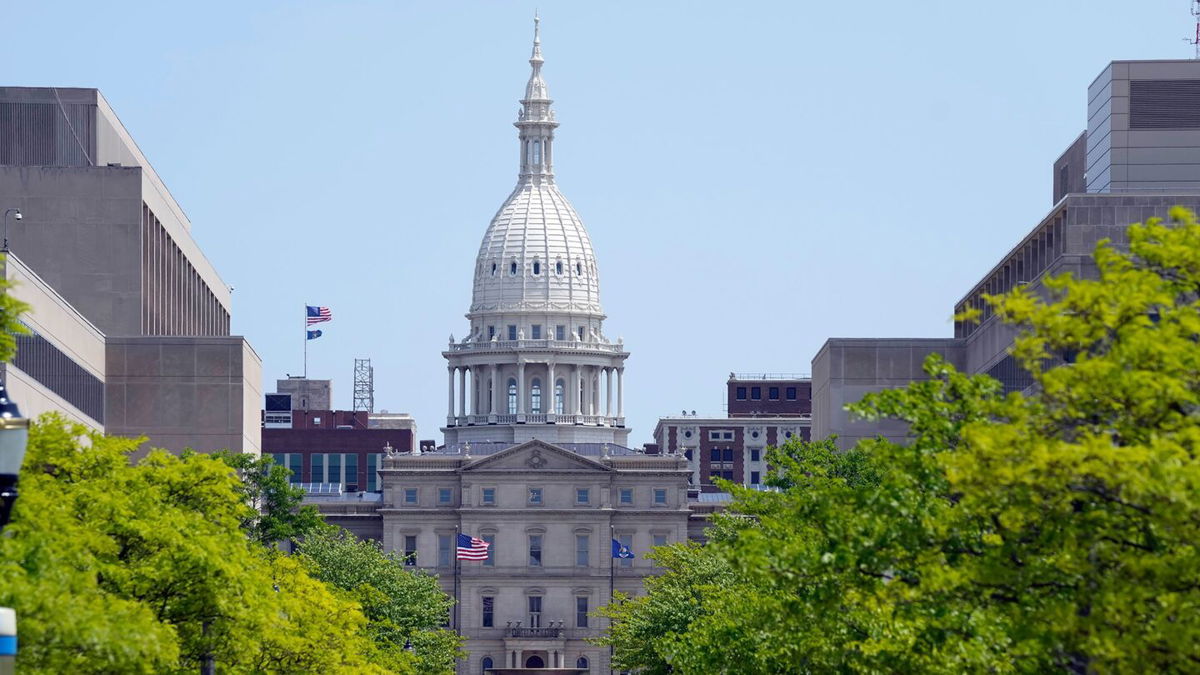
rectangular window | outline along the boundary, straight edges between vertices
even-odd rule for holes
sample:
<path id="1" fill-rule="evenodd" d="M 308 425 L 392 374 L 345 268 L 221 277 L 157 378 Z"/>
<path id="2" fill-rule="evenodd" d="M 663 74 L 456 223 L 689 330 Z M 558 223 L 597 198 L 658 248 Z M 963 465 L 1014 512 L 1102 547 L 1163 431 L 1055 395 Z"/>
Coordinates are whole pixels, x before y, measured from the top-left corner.
<path id="1" fill-rule="evenodd" d="M 619 493 L 620 503 L 623 504 L 629 505 L 633 504 L 633 490 L 630 488 L 622 488 Z"/>
<path id="2" fill-rule="evenodd" d="M 494 338 L 496 333 L 494 325 L 488 325 L 488 340 L 490 341 Z"/>
<path id="3" fill-rule="evenodd" d="M 529 488 L 529 492 L 528 503 L 532 505 L 541 505 L 543 502 L 543 492 L 542 488 Z"/>
<path id="4" fill-rule="evenodd" d="M 274 464 L 286 467 L 286 461 L 287 457 L 285 453 L 275 453 L 270 455 L 272 459 Z"/>
<path id="5" fill-rule="evenodd" d="M 797 387 L 786 387 L 786 396 L 787 400 L 797 400 Z"/>
<path id="6" fill-rule="evenodd" d="M 667 543 L 667 535 L 663 534 L 652 534 L 652 544 L 654 547 L 665 546 Z"/>
<path id="7" fill-rule="evenodd" d="M 734 472 L 731 470 L 723 472 L 723 478 L 730 481 L 734 480 Z"/>
<path id="8" fill-rule="evenodd" d="M 325 471 L 324 464 L 325 454 L 321 453 L 310 454 L 310 482 L 317 483 L 322 483 L 326 482 L 325 477 Z"/>
<path id="9" fill-rule="evenodd" d="M 494 627 L 494 596 L 482 596 L 482 627 Z"/>
<path id="10" fill-rule="evenodd" d="M 582 628 L 588 627 L 588 607 L 589 601 L 587 597 L 583 596 L 576 596 L 576 623 L 577 627 Z"/>
<path id="11" fill-rule="evenodd" d="M 445 505 L 451 503 L 452 493 L 451 488 L 439 488 L 438 495 L 438 500 L 439 504 Z"/>
<path id="12" fill-rule="evenodd" d="M 538 340 L 542 339 L 542 326 L 539 324 L 533 324 L 531 327 L 531 339 Z"/>
<path id="13" fill-rule="evenodd" d="M 691 449 L 687 449 L 684 454 L 685 454 L 686 460 L 691 461 L 693 457 L 693 450 Z"/>
<path id="14" fill-rule="evenodd" d="M 555 328 L 555 339 L 559 341 L 565 340 L 565 325 L 557 325 Z"/>
<path id="15" fill-rule="evenodd" d="M 538 567 L 542 566 L 542 535 L 529 535 L 529 566 L 534 567 Z"/>
<path id="16" fill-rule="evenodd" d="M 736 387 L 736 400 L 746 400 L 747 392 L 747 387 Z"/>
<path id="17" fill-rule="evenodd" d="M 481 503 L 484 505 L 494 505 L 496 501 L 495 497 L 496 489 L 492 487 L 484 487 L 482 490 Z"/>
<path id="18" fill-rule="evenodd" d="M 345 482 L 347 486 L 347 490 L 354 491 L 358 491 L 360 488 L 358 477 L 358 455 L 355 453 L 347 453 L 344 458 L 345 468 Z"/>
<path id="19" fill-rule="evenodd" d="M 721 452 L 720 448 L 712 448 L 710 452 L 710 461 L 720 461 L 721 456 L 720 452 Z"/>
<path id="20" fill-rule="evenodd" d="M 723 439 L 726 440 L 733 440 L 734 436 L 734 432 L 730 431 L 727 431 L 723 432 Z"/>
<path id="21" fill-rule="evenodd" d="M 731 448 L 725 448 L 722 452 L 722 457 L 723 461 L 734 461 L 734 450 Z"/>
<path id="22" fill-rule="evenodd" d="M 579 326 L 578 329 L 578 336 L 580 341 L 584 341 L 585 329 L 583 326 Z"/>
<path id="23" fill-rule="evenodd" d="M 404 488 L 404 503 L 410 505 L 416 505 L 418 502 L 418 493 L 417 488 Z"/>
<path id="24" fill-rule="evenodd" d="M 584 534 L 576 535 L 576 566 L 585 567 L 589 566 L 589 557 L 590 539 L 589 535 Z"/>
<path id="25" fill-rule="evenodd" d="M 750 477 L 750 482 L 752 485 L 756 485 L 760 484 L 760 471 L 752 471 Z"/>
<path id="26" fill-rule="evenodd" d="M 769 400 L 779 400 L 779 387 L 768 387 L 768 396 Z"/>
<path id="27" fill-rule="evenodd" d="M 577 488 L 576 493 L 576 504 L 586 504 L 590 502 L 589 497 L 590 497 L 588 488 Z"/>
<path id="28" fill-rule="evenodd" d="M 487 553 L 488 557 L 483 562 L 484 566 L 495 566 L 495 536 L 491 534 L 485 534 L 480 537 L 489 544 Z"/>
<path id="29" fill-rule="evenodd" d="M 541 628 L 542 597 L 538 596 L 529 596 L 528 600 L 529 614 L 529 627 L 534 628 Z"/>
<path id="30" fill-rule="evenodd" d="M 667 492 L 665 488 L 654 488 L 654 504 L 659 505 L 667 505 Z"/>
<path id="31" fill-rule="evenodd" d="M 327 456 L 327 482 L 332 483 L 339 483 L 343 482 L 341 472 L 341 453 L 329 453 Z"/>
<path id="32" fill-rule="evenodd" d="M 761 400 L 761 387 L 751 387 L 751 400 Z"/>
<path id="33" fill-rule="evenodd" d="M 368 453 L 367 460 L 367 491 L 372 492 L 377 491 L 379 483 L 378 474 L 380 453 Z"/>
<path id="34" fill-rule="evenodd" d="M 517 339 L 517 329 L 516 325 L 508 325 L 508 340 L 512 341 Z"/>
<path id="35" fill-rule="evenodd" d="M 632 550 L 633 548 L 633 537 L 632 533 L 624 532 L 626 533 L 617 533 L 616 538 L 621 545 L 628 547 Z M 618 561 L 621 567 L 632 567 L 632 558 L 623 558 Z"/>
<path id="36" fill-rule="evenodd" d="M 761 450 L 756 448 L 750 450 L 750 459 L 752 462 L 756 462 L 760 461 L 761 455 L 760 456 Z"/>
<path id="37" fill-rule="evenodd" d="M 416 535 L 404 535 L 404 557 L 406 566 L 415 566 L 417 559 L 417 539 Z"/>
<path id="38" fill-rule="evenodd" d="M 293 483 L 297 483 L 302 482 L 302 471 L 303 455 L 296 453 L 290 453 L 288 456 L 288 464 L 291 474 L 289 481 Z"/>
<path id="39" fill-rule="evenodd" d="M 438 534 L 438 567 L 446 568 L 451 566 L 451 540 L 452 536 L 448 534 Z"/>

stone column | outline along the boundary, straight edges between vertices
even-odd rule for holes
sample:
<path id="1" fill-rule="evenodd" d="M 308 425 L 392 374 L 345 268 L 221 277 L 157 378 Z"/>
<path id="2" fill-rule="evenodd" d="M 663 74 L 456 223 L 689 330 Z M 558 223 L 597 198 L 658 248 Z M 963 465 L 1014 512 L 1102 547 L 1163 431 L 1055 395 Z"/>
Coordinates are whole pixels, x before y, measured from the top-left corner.
<path id="1" fill-rule="evenodd" d="M 617 375 L 617 417 L 624 418 L 623 407 L 623 367 L 616 369 Z"/>
<path id="2" fill-rule="evenodd" d="M 553 360 L 548 361 L 548 381 L 549 404 L 547 407 L 547 414 L 557 414 L 556 399 L 555 364 Z"/>
<path id="3" fill-rule="evenodd" d="M 582 399 L 581 384 L 581 368 L 578 364 L 572 366 L 570 393 L 571 406 L 575 415 L 581 415 L 582 406 L 581 397 Z"/>
<path id="4" fill-rule="evenodd" d="M 600 371 L 600 367 L 593 367 L 591 384 L 592 386 L 592 415 L 600 415 L 601 398 Z"/>
<path id="5" fill-rule="evenodd" d="M 459 379 L 459 404 L 458 402 L 460 416 L 466 416 L 466 367 L 461 367 L 458 369 Z"/>
<path id="6" fill-rule="evenodd" d="M 582 366 L 581 389 L 581 395 L 583 399 L 583 415 L 592 415 L 592 393 L 591 366 Z"/>
<path id="7" fill-rule="evenodd" d="M 448 417 L 453 418 L 454 416 L 454 401 L 455 389 L 454 384 L 455 366 L 448 366 L 448 373 L 449 377 L 448 386 Z"/>
<path id="8" fill-rule="evenodd" d="M 498 372 L 498 366 L 492 363 L 491 370 L 491 382 L 492 392 L 490 404 L 490 414 L 498 414 L 500 410 L 500 388 Z"/>
<path id="9" fill-rule="evenodd" d="M 614 369 L 610 368 L 606 368 L 606 404 L 605 415 L 609 417 L 614 417 L 613 412 L 613 385 Z"/>
<path id="10" fill-rule="evenodd" d="M 518 362 L 517 393 L 517 413 L 523 415 L 526 409 L 525 404 L 525 362 Z"/>

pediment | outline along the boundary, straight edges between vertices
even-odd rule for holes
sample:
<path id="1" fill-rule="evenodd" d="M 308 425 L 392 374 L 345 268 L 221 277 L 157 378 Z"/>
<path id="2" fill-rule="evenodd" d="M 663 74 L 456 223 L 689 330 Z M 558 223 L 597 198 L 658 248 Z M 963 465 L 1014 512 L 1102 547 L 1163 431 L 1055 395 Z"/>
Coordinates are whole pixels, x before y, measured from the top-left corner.
<path id="1" fill-rule="evenodd" d="M 590 471 L 607 472 L 612 471 L 611 467 L 596 460 L 540 440 L 531 440 L 488 456 L 473 460 L 462 468 L 463 472 L 485 471 L 522 472 L 526 473 L 541 472 L 569 472 Z"/>

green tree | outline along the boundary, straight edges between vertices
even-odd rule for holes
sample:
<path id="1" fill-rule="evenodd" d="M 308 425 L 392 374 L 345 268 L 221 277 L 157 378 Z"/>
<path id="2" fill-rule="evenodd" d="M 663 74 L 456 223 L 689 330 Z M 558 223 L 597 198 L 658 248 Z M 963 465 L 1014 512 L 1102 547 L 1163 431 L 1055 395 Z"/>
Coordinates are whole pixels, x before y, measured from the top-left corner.
<path id="1" fill-rule="evenodd" d="M 865 441 L 845 461 L 816 444 L 791 444 L 772 457 L 783 470 L 777 494 L 735 489 L 735 510 L 749 518 L 726 540 L 713 541 L 708 553 L 727 561 L 739 583 L 703 592 L 694 620 L 662 650 L 672 668 L 681 672 L 1195 672 L 1200 666 L 1200 465 L 1200 228 L 1193 214 L 1177 208 L 1168 223 L 1153 221 L 1128 229 L 1128 254 L 1103 241 L 1096 248 L 1097 280 L 1049 279 L 1041 296 L 1023 288 L 989 299 L 999 318 L 1022 329 L 1012 352 L 1035 380 L 1030 395 L 1004 394 L 999 383 L 985 376 L 966 376 L 935 355 L 926 361 L 927 380 L 868 396 L 852 409 L 865 417 L 905 419 L 911 428 L 908 442 Z"/>
<path id="2" fill-rule="evenodd" d="M 20 320 L 20 316 L 29 310 L 29 306 L 13 297 L 9 291 L 16 285 L 6 278 L 0 278 L 0 362 L 7 363 L 11 361 L 16 353 L 16 335 L 28 334 L 28 330 Z M 0 266 L 6 265 L 6 255 L 0 252 Z"/>
<path id="3" fill-rule="evenodd" d="M 461 639 L 454 632 L 440 628 L 453 605 L 453 600 L 441 590 L 436 577 L 404 568 L 402 558 L 391 552 L 384 553 L 377 542 L 359 540 L 342 528 L 322 527 L 307 533 L 298 544 L 299 556 L 308 562 L 314 576 L 341 590 L 360 604 L 369 621 L 367 631 L 380 651 L 395 658 L 410 645 L 418 673 L 453 673 L 456 659 L 460 657 Z"/>
<path id="4" fill-rule="evenodd" d="M 277 464 L 270 456 L 257 457 L 249 454 L 222 451 L 213 454 L 238 471 L 241 481 L 240 491 L 252 510 L 242 519 L 242 525 L 249 538 L 265 546 L 273 546 L 278 542 L 290 540 L 316 527 L 323 522 L 315 506 L 301 504 L 305 494 L 304 490 L 290 483 L 291 470 Z"/>
<path id="5" fill-rule="evenodd" d="M 360 607 L 311 577 L 297 561 L 248 541 L 240 527 L 248 512 L 238 479 L 224 462 L 209 456 L 193 454 L 178 457 L 156 450 L 133 466 L 128 457 L 142 439 L 124 439 L 91 432 L 51 414 L 33 425 L 14 518 L 0 539 L 0 603 L 17 609 L 21 622 L 21 673 L 146 673 L 195 672 L 203 658 L 211 654 L 223 672 L 383 672 Z"/>

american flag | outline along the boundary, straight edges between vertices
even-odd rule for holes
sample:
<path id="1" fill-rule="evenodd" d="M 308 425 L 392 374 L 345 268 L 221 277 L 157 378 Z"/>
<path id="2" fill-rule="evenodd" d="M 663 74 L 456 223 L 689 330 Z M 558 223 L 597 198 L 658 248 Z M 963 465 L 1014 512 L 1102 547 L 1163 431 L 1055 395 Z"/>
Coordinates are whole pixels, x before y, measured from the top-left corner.
<path id="1" fill-rule="evenodd" d="M 332 320 L 331 310 L 327 307 L 319 306 L 306 306 L 307 325 L 311 325 Z"/>
<path id="2" fill-rule="evenodd" d="M 457 552 L 456 557 L 460 560 L 470 560 L 480 561 L 488 559 L 488 553 L 489 543 L 479 538 L 460 533 L 457 536 Z"/>

